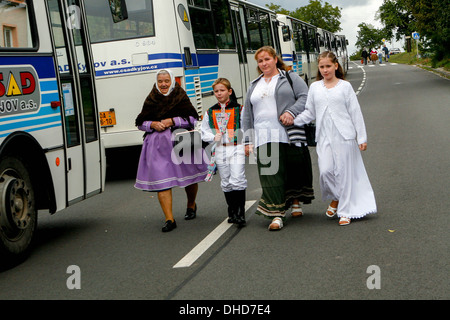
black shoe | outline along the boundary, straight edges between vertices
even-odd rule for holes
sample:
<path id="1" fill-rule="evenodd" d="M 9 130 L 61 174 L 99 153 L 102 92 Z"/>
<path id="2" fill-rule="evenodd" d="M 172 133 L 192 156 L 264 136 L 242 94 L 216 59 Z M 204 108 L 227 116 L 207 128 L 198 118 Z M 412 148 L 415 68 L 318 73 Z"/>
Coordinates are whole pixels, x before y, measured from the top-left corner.
<path id="1" fill-rule="evenodd" d="M 162 229 L 162 232 L 169 232 L 176 228 L 177 226 L 175 220 L 171 221 L 172 220 L 167 220 L 164 225 Z"/>
<path id="2" fill-rule="evenodd" d="M 236 220 L 235 224 L 237 224 L 238 228 L 241 228 L 246 226 L 245 213 L 245 208 L 246 190 L 238 190 L 240 191 L 235 191 L 236 195 L 235 198 L 236 196 L 237 207 Z"/>
<path id="3" fill-rule="evenodd" d="M 224 192 L 224 193 L 228 207 L 227 212 L 228 210 L 228 218 L 227 222 L 230 223 L 236 223 L 236 207 L 234 197 L 234 192 L 232 191 L 230 192 Z"/>
<path id="4" fill-rule="evenodd" d="M 185 220 L 191 220 L 195 218 L 196 216 L 197 206 L 195 203 L 195 207 L 194 209 L 190 208 L 187 208 L 185 216 Z"/>

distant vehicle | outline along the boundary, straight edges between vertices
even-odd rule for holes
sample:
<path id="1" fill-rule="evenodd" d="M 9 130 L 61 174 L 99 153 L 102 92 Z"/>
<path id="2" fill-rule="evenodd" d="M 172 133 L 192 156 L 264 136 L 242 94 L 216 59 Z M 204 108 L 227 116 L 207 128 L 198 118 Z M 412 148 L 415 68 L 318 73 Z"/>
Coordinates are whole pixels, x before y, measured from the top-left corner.
<path id="1" fill-rule="evenodd" d="M 398 54 L 402 52 L 401 51 L 399 48 L 392 48 L 390 51 L 390 55 Z"/>

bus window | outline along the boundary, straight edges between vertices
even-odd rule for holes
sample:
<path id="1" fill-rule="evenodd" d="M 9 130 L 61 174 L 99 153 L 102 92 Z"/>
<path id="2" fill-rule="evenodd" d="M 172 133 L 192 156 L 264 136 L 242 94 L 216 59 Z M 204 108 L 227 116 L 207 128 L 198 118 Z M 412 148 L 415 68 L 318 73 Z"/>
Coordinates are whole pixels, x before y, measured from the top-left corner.
<path id="1" fill-rule="evenodd" d="M 56 0 L 49 0 L 48 4 L 54 37 L 55 44 L 57 55 L 58 67 L 61 78 L 61 82 L 63 97 L 63 108 L 65 116 L 66 126 L 66 135 L 68 147 L 71 147 L 80 145 L 80 141 L 78 114 L 74 99 L 74 92 L 73 71 L 68 60 L 69 55 L 67 49 L 62 25 L 59 5 Z"/>
<path id="2" fill-rule="evenodd" d="M 294 33 L 294 40 L 297 53 L 298 52 L 300 52 L 305 51 L 305 47 L 304 43 L 303 36 L 301 28 L 301 25 L 297 23 L 293 23 Z"/>
<path id="3" fill-rule="evenodd" d="M 120 22 L 114 22 L 109 5 L 109 1 L 101 0 L 90 0 L 85 2 L 85 5 L 91 42 L 95 43 L 100 42 L 135 38 L 140 37 L 150 37 L 155 36 L 155 32 L 153 14 L 153 0 L 126 0 L 126 6 L 128 14 L 128 19 Z"/>
<path id="4" fill-rule="evenodd" d="M 193 31 L 194 41 L 197 48 L 202 49 L 216 49 L 215 35 L 214 32 L 213 20 L 211 16 L 211 12 L 209 8 L 209 3 L 204 3 L 207 5 L 203 8 L 191 7 L 189 8 L 191 20 Z M 208 2 L 206 1 L 197 1 L 200 2 Z"/>
<path id="5" fill-rule="evenodd" d="M 213 13 L 215 27 L 218 46 L 219 49 L 234 49 L 236 48 L 234 40 L 232 33 L 231 18 L 228 1 L 224 0 L 211 0 L 211 5 Z"/>
<path id="6" fill-rule="evenodd" d="M 28 48 L 30 49 L 35 47 L 36 40 L 31 31 L 30 21 L 27 2 L 25 0 L 15 1 L 0 0 L 0 19 L 1 23 L 0 42 L 0 50 L 6 48 Z"/>
<path id="7" fill-rule="evenodd" d="M 273 43 L 272 38 L 270 18 L 269 14 L 261 12 L 260 13 L 259 17 L 260 19 L 260 24 L 262 37 L 262 41 L 263 45 L 269 45 L 273 47 Z"/>
<path id="8" fill-rule="evenodd" d="M 318 51 L 317 46 L 315 30 L 312 28 L 308 28 L 308 34 L 309 48 L 311 53 L 316 52 Z"/>
<path id="9" fill-rule="evenodd" d="M 204 49 L 235 49 L 235 43 L 232 33 L 231 18 L 228 3 L 226 0 L 204 0 L 202 1 L 192 1 L 189 8 L 191 18 L 195 44 L 197 48 Z"/>
<path id="10" fill-rule="evenodd" d="M 71 33 L 73 38 L 78 66 L 78 71 L 80 76 L 80 80 L 84 121 L 85 136 L 86 142 L 90 142 L 98 140 L 98 134 L 96 128 L 96 123 L 97 119 L 94 109 L 93 93 L 91 91 L 91 76 L 92 72 L 88 63 L 86 63 L 88 53 L 85 51 L 87 47 L 83 45 L 83 38 L 85 36 L 82 32 L 83 28 L 74 28 Z M 68 4 L 69 8 L 79 7 L 79 0 L 68 0 Z"/>
<path id="11" fill-rule="evenodd" d="M 263 46 L 263 43 L 261 37 L 259 22 L 258 15 L 258 11 L 250 9 L 248 9 L 247 12 L 247 21 L 248 27 L 247 27 L 249 34 L 250 41 L 250 45 L 249 49 L 252 50 L 256 50 Z"/>

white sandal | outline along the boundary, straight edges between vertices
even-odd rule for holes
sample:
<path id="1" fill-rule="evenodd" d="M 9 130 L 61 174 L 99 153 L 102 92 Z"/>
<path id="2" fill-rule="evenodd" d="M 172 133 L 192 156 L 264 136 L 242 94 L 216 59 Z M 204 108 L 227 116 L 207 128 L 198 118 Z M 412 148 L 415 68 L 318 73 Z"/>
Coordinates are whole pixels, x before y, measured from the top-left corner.
<path id="1" fill-rule="evenodd" d="M 303 213 L 302 208 L 300 204 L 294 204 L 290 207 L 292 207 L 291 215 L 294 217 L 299 217 L 303 215 Z"/>
<path id="2" fill-rule="evenodd" d="M 338 209 L 330 206 L 329 206 L 326 212 L 326 216 L 330 218 L 334 217 L 336 214 L 337 210 Z"/>
<path id="3" fill-rule="evenodd" d="M 271 231 L 279 230 L 283 227 L 283 223 L 281 218 L 277 217 L 275 217 L 272 221 L 272 223 L 270 224 L 268 229 Z"/>
<path id="4" fill-rule="evenodd" d="M 350 218 L 345 217 L 341 217 L 339 221 L 339 225 L 343 226 L 348 225 L 350 224 L 351 220 Z"/>

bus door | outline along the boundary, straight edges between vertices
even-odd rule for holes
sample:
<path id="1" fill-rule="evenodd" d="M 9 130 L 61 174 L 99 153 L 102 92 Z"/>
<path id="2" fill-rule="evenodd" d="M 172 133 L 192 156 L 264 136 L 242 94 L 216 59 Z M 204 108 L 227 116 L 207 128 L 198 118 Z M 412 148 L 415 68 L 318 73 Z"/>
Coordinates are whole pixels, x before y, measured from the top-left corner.
<path id="1" fill-rule="evenodd" d="M 47 0 L 50 22 L 53 33 L 53 39 L 56 50 L 60 83 L 60 91 L 63 97 L 61 111 L 65 120 L 65 140 L 67 187 L 67 200 L 68 204 L 82 200 L 101 191 L 102 187 L 102 154 L 99 136 L 95 90 L 93 83 L 93 73 L 84 20 L 83 16 L 84 12 L 79 0 Z"/>
<path id="2" fill-rule="evenodd" d="M 235 33 L 236 44 L 238 52 L 239 60 L 239 65 L 242 92 L 245 94 L 251 79 L 250 80 L 250 75 L 246 50 L 248 42 L 246 26 L 244 8 L 231 5 L 231 18 L 233 22 Z"/>

